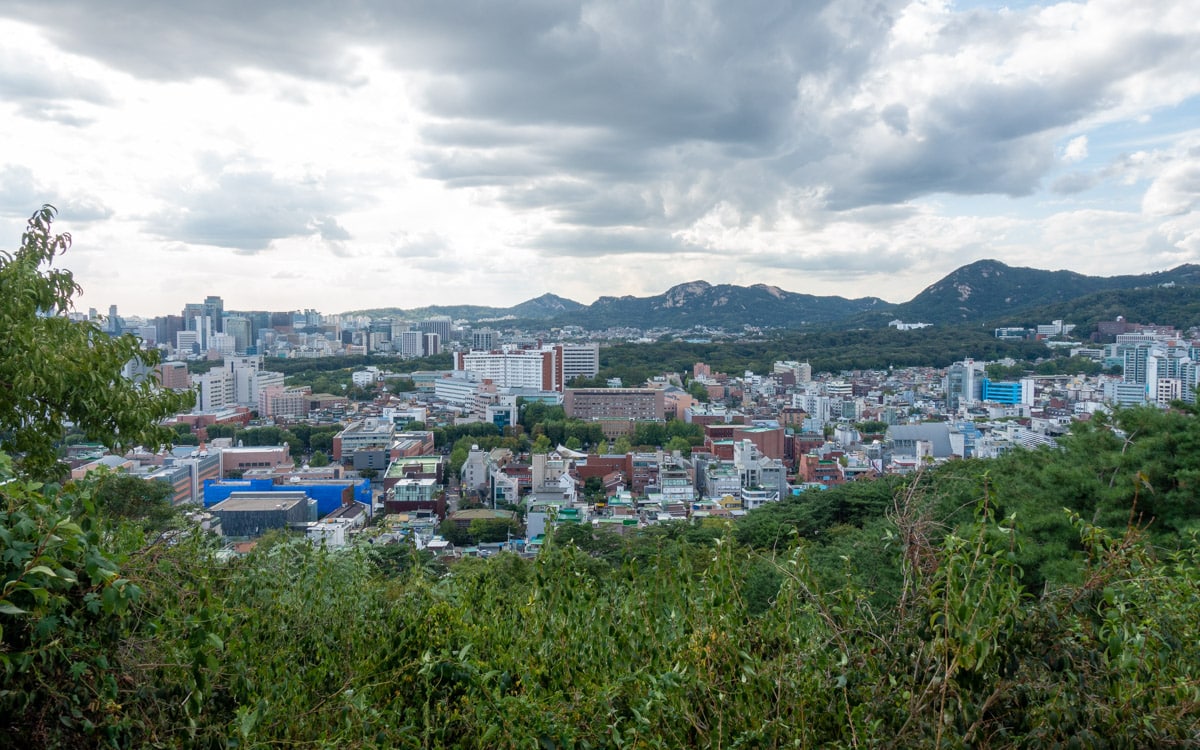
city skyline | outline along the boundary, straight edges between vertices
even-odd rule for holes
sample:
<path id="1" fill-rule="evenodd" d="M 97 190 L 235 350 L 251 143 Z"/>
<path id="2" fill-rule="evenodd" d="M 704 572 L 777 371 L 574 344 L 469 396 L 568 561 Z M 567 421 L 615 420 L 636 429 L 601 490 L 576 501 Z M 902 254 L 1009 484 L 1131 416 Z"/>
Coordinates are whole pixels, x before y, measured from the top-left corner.
<path id="1" fill-rule="evenodd" d="M 587 304 L 602 295 L 649 296 L 686 281 L 772 285 L 800 293 L 905 301 L 953 269 L 978 259 L 1106 276 L 1167 269 L 1200 258 L 1200 18 L 1186 2 L 990 3 L 678 4 L 515 4 L 496 9 L 363 3 L 343 9 L 304 4 L 169 6 L 128 1 L 108 4 L 1 2 L 0 129 L 0 250 L 15 249 L 26 217 L 45 201 L 59 207 L 58 229 L 74 233 L 75 245 L 62 262 L 85 289 L 79 305 L 147 316 L 176 310 L 180 303 L 218 293 L 230 309 L 353 309 L 463 303 L 505 307 L 550 292 Z"/>

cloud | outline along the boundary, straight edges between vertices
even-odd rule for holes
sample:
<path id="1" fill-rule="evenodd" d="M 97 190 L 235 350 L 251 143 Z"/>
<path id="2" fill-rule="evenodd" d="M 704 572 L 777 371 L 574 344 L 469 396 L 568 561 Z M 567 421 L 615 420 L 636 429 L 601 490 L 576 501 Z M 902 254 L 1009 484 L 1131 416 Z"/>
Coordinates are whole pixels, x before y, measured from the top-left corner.
<path id="1" fill-rule="evenodd" d="M 58 211 L 59 219 L 75 223 L 85 223 L 111 218 L 114 211 L 98 198 L 77 190 L 71 191 L 43 183 L 37 179 L 31 169 L 23 165 L 8 164 L 0 167 L 0 216 L 17 217 L 27 217 L 44 204 L 54 205 Z"/>
<path id="2" fill-rule="evenodd" d="M 434 232 L 398 232 L 390 240 L 388 254 L 393 257 L 407 259 L 417 259 L 443 256 L 449 249 L 451 243 L 443 236 Z"/>
<path id="3" fill-rule="evenodd" d="M 305 257 L 401 258 L 434 270 L 447 259 L 464 267 L 553 258 L 635 264 L 678 256 L 696 264 L 731 252 L 756 275 L 780 267 L 816 274 L 866 276 L 875 268 L 909 273 L 992 251 L 993 217 L 1026 211 L 1044 216 L 1047 191 L 1067 213 L 1087 200 L 1126 201 L 1119 215 L 1139 224 L 1128 240 L 1162 223 L 1164 237 L 1189 237 L 1186 218 L 1197 209 L 1193 173 L 1177 164 L 1180 127 L 1161 124 L 1165 115 L 1185 120 L 1200 96 L 1200 23 L 1189 1 L 1022 3 L 1010 9 L 908 0 L 623 3 L 618 0 L 516 0 L 506 4 L 361 1 L 350 3 L 215 0 L 200 4 L 11 0 L 0 11 L 37 43 L 0 53 L 0 104 L 25 130 L 0 121 L 0 137 L 14 144 L 34 132 L 49 153 L 70 142 L 60 158 L 62 184 L 87 186 L 74 206 L 83 216 L 102 217 L 114 206 L 152 206 L 138 221 L 157 246 L 208 245 L 254 255 L 274 245 Z M 41 184 L 16 171 L 0 185 L 0 212 L 26 215 Z M 1048 231 L 1031 224 L 1001 249 L 1035 258 Z M 89 138 L 96 138 L 108 160 L 90 161 Z M 1091 240 L 1081 235 L 1055 249 L 1087 248 Z M 742 274 L 727 262 L 708 266 L 713 273 Z M 0 162 L 24 163 L 9 145 Z M 364 207 L 366 191 L 379 195 L 379 205 Z M 946 204 L 980 212 L 958 217 Z M 225 156 L 195 157 L 199 147 Z"/>
<path id="4" fill-rule="evenodd" d="M 264 171 L 225 169 L 213 177 L 209 183 L 168 190 L 169 207 L 151 214 L 146 221 L 147 230 L 158 236 L 197 245 L 223 247 L 246 253 L 254 253 L 267 249 L 273 241 L 287 238 L 317 236 L 329 243 L 343 242 L 352 238 L 350 233 L 338 223 L 335 215 L 353 205 L 350 196 L 314 178 L 286 179 Z"/>
<path id="5" fill-rule="evenodd" d="M 42 205 L 51 202 L 53 197 L 49 191 L 35 184 L 32 170 L 21 165 L 5 165 L 0 168 L 0 215 L 12 217 L 27 217 Z"/>
<path id="6" fill-rule="evenodd" d="M 1080 193 L 1093 187 L 1101 181 L 1101 175 L 1096 173 L 1078 172 L 1073 172 L 1056 179 L 1050 188 L 1053 192 L 1065 195 Z"/>
<path id="7" fill-rule="evenodd" d="M 1140 80 L 1164 68 L 1199 61 L 1186 29 L 1159 29 L 1151 22 L 1179 5 L 1163 1 L 1156 13 L 1139 13 L 1127 24 L 1106 5 L 961 12 L 898 0 L 852 0 L 829 5 L 781 2 L 656 4 L 514 2 L 501 11 L 487 4 L 363 2 L 339 8 L 265 1 L 246 6 L 223 0 L 198 6 L 173 6 L 128 0 L 95 7 L 86 3 L 62 3 L 44 32 L 69 48 L 142 76 L 181 81 L 200 75 L 235 80 L 244 69 L 272 70 L 315 80 L 354 82 L 354 47 L 376 48 L 391 65 L 427 76 L 416 98 L 432 120 L 422 129 L 424 176 L 457 188 L 497 187 L 503 203 L 552 210 L 563 225 L 687 224 L 722 200 L 735 202 L 747 220 L 776 208 L 781 190 L 821 190 L 834 210 L 910 200 L 933 193 L 1027 195 L 1053 167 L 1060 130 L 1119 108 Z M 670 195 L 707 179 L 722 187 L 672 214 Z M 584 199 L 567 202 L 538 188 L 568 178 L 589 182 Z M 1062 155 L 1070 162 L 1086 156 L 1087 135 L 1077 135 Z M 33 4 L 16 2 L 12 15 L 37 18 Z"/>
<path id="8" fill-rule="evenodd" d="M 1143 211 L 1153 216 L 1181 216 L 1200 209 L 1200 157 L 1169 164 L 1154 181 L 1146 192 L 1143 201 Z"/>
<path id="9" fill-rule="evenodd" d="M 681 239 L 665 231 L 634 228 L 602 229 L 571 229 L 549 230 L 536 235 L 526 244 L 543 256 L 554 257 L 587 258 L 644 254 L 656 256 L 666 256 L 679 252 L 705 252 L 703 248 L 690 246 Z"/>
<path id="10" fill-rule="evenodd" d="M 1067 144 L 1063 152 L 1062 159 L 1064 162 L 1071 163 L 1077 162 L 1087 158 L 1088 154 L 1088 139 L 1086 135 L 1082 135 L 1071 139 Z"/>

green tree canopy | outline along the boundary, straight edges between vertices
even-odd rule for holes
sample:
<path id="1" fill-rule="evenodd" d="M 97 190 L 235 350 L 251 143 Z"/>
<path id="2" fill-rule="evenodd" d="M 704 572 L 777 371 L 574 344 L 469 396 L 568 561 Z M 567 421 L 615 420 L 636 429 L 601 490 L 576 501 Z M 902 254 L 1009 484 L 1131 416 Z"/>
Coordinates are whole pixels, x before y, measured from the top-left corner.
<path id="1" fill-rule="evenodd" d="M 330 463 L 330 459 L 328 455 L 323 452 L 318 450 L 313 453 L 309 461 L 309 466 L 316 468 L 328 466 Z"/>
<path id="2" fill-rule="evenodd" d="M 80 289 L 70 271 L 53 267 L 56 257 L 64 253 L 71 245 L 70 234 L 52 234 L 51 226 L 57 211 L 47 204 L 31 216 L 16 253 L 0 252 L 0 394 L 0 448 L 18 457 L 22 470 L 34 475 L 53 475 L 59 472 L 55 447 L 69 421 L 88 438 L 115 450 L 141 444 L 156 448 L 169 442 L 175 433 L 159 424 L 160 420 L 191 405 L 192 396 L 157 389 L 150 379 L 136 383 L 124 377 L 121 370 L 132 360 L 151 366 L 158 363 L 157 351 L 141 349 L 139 340 L 131 335 L 111 337 L 93 322 L 72 320 L 67 316 Z"/>

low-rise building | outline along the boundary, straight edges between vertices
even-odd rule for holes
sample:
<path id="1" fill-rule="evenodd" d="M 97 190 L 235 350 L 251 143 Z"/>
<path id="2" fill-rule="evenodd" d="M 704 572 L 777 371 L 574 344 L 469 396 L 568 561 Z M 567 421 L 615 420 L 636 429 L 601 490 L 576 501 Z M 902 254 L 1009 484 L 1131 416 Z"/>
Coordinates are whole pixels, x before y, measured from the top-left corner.
<path id="1" fill-rule="evenodd" d="M 301 529 L 314 518 L 315 505 L 302 491 L 261 493 L 248 491 L 231 494 L 228 499 L 216 504 L 209 510 L 220 519 L 223 536 L 237 538 L 254 538 L 274 529 L 296 528 Z"/>

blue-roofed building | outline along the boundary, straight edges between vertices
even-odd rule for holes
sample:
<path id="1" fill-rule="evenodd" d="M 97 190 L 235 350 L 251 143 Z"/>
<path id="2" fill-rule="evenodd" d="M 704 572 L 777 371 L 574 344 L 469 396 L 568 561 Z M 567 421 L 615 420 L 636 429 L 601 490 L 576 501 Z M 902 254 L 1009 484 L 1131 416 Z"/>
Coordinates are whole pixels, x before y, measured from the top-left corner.
<path id="1" fill-rule="evenodd" d="M 246 480 L 209 480 L 204 483 L 204 507 L 210 507 L 228 499 L 234 492 L 304 492 L 306 496 L 316 502 L 318 517 L 323 517 L 350 502 L 357 502 L 367 507 L 369 513 L 372 507 L 372 495 L 369 479 L 315 480 L 303 483 L 295 482 L 276 484 L 269 479 L 250 479 Z"/>

